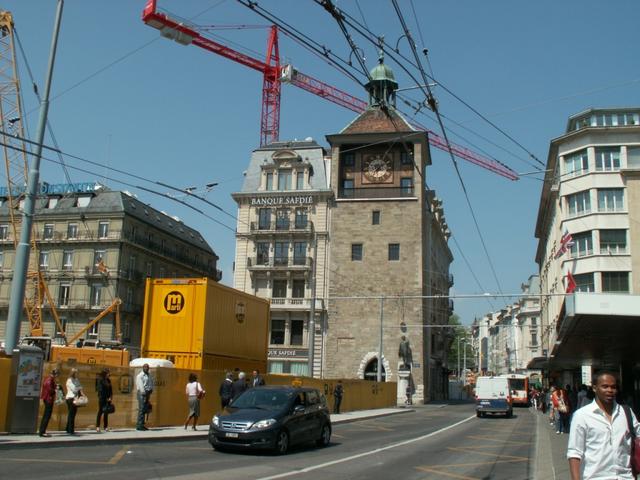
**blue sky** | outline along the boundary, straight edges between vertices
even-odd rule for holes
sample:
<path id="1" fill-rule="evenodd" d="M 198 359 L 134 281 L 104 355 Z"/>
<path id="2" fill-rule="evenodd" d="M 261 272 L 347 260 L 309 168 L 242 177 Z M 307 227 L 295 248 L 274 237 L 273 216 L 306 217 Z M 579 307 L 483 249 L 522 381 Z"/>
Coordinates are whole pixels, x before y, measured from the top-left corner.
<path id="1" fill-rule="evenodd" d="M 229 194 L 239 190 L 252 150 L 258 146 L 262 78 L 259 73 L 193 46 L 182 46 L 165 39 L 140 21 L 145 0 L 66 0 L 48 118 L 62 151 L 103 164 L 98 168 L 67 158 L 68 164 L 91 170 L 92 174 L 69 170 L 73 181 L 103 181 L 112 188 L 131 190 L 142 200 L 200 230 L 219 256 L 225 283 L 231 283 L 235 244 L 235 220 L 200 202 L 192 203 L 229 229 L 173 201 L 102 178 L 107 175 L 166 193 L 170 190 L 113 173 L 114 168 L 181 188 L 216 182 L 220 184 L 205 197 L 233 215 L 237 207 Z M 563 135 L 568 116 L 591 107 L 640 106 L 640 67 L 636 45 L 640 3 L 631 0 L 606 2 L 587 0 L 520 2 L 504 0 L 488 2 L 399 0 L 418 48 L 427 48 L 434 77 L 518 141 L 545 163 L 550 139 Z M 541 182 L 530 176 L 514 182 L 460 160 L 459 167 L 503 292 L 520 292 L 520 284 L 536 271 L 534 232 Z M 427 183 L 443 200 L 447 221 L 482 287 L 475 282 L 457 247 L 450 242 L 455 259 L 451 270 L 456 279 L 452 293 L 471 294 L 499 291 L 450 160 L 445 153 L 432 148 L 433 166 L 427 170 Z M 286 84 L 283 88 L 280 138 L 284 140 L 311 137 L 326 146 L 325 135 L 340 131 L 355 114 Z M 490 142 L 451 124 L 451 141 L 488 153 L 519 173 L 535 170 L 525 152 L 436 85 L 434 91 L 442 113 Z M 43 88 L 56 2 L 52 0 L 5 0 L 0 7 L 13 13 L 17 32 L 36 82 Z M 349 54 L 348 45 L 333 19 L 312 0 L 262 0 L 259 4 L 345 59 Z M 160 0 L 159 6 L 201 25 L 268 24 L 253 12 L 234 0 Z M 360 86 L 282 34 L 279 50 L 283 63 L 291 63 L 303 72 L 365 99 Z M 340 0 L 336 4 L 393 45 L 402 34 L 390 0 Z M 267 33 L 265 29 L 218 31 L 218 37 L 264 56 Z M 39 105 L 31 89 L 25 62 L 19 53 L 19 67 L 29 132 L 35 137 Z M 455 307 L 464 324 L 492 309 L 486 300 L 456 300 Z M 61 167 L 43 160 L 41 181 L 64 183 Z M 377 49 L 354 33 L 354 42 L 363 49 L 369 69 L 375 65 Z M 415 85 L 398 67 L 389 61 L 401 88 Z M 418 114 L 416 120 L 438 132 L 433 119 Z M 410 55 L 405 38 L 398 41 L 403 54 Z M 497 309 L 508 301 L 499 299 L 492 302 Z"/>

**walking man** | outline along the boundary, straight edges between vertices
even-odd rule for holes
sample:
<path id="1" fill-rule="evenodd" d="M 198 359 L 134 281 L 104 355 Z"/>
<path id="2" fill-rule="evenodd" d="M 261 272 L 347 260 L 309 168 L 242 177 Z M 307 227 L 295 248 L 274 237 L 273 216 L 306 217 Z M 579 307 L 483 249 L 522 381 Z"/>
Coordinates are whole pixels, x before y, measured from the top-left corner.
<path id="1" fill-rule="evenodd" d="M 58 387 L 56 380 L 59 374 L 59 369 L 54 368 L 44 382 L 41 391 L 41 398 L 44 404 L 44 410 L 39 429 L 39 436 L 44 437 L 50 436 L 46 431 L 51 417 L 54 404 L 56 397 L 56 391 Z"/>
<path id="2" fill-rule="evenodd" d="M 338 414 L 340 413 L 340 408 L 343 395 L 343 388 L 342 381 L 338 380 L 333 392 L 334 396 L 334 409 L 333 413 Z"/>
<path id="3" fill-rule="evenodd" d="M 640 435 L 640 425 L 630 408 L 619 406 L 615 400 L 617 392 L 617 380 L 613 373 L 603 372 L 597 376 L 594 387 L 595 395 L 594 401 L 575 412 L 572 422 L 567 453 L 570 468 L 571 480 L 613 479 L 634 480 L 630 464 L 631 444 L 632 440 L 628 427 L 626 413 L 630 414 L 632 424 L 637 436 Z"/>
<path id="4" fill-rule="evenodd" d="M 149 365 L 144 363 L 143 370 L 136 376 L 136 388 L 138 404 L 138 415 L 137 419 L 136 430 L 144 431 L 149 429 L 145 425 L 145 418 L 148 408 L 150 397 L 153 391 L 153 380 L 149 373 Z"/>
<path id="5" fill-rule="evenodd" d="M 230 402 L 233 397 L 233 375 L 231 372 L 227 372 L 224 379 L 219 388 L 219 394 L 221 402 L 221 407 L 224 409 Z"/>

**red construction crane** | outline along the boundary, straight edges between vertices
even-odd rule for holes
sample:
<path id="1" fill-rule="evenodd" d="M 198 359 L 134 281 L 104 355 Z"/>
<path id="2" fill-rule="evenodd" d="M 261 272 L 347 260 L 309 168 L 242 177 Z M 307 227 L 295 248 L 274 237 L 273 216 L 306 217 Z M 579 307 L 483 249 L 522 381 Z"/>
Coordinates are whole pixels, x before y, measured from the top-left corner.
<path id="1" fill-rule="evenodd" d="M 173 40 L 183 45 L 193 44 L 263 73 L 261 128 L 260 146 L 263 146 L 278 140 L 279 132 L 281 83 L 289 83 L 332 102 L 358 113 L 362 112 L 369 106 L 366 102 L 341 90 L 302 73 L 290 65 L 280 65 L 277 26 L 272 26 L 268 37 L 266 59 L 263 61 L 244 54 L 204 36 L 195 25 L 188 21 L 157 10 L 157 0 L 148 0 L 142 14 L 143 23 L 159 30 L 162 36 Z M 497 161 L 482 156 L 462 146 L 451 144 L 451 152 L 456 156 L 512 180 L 517 180 L 518 176 L 513 170 Z M 415 122 L 411 122 L 416 126 L 428 132 L 429 143 L 436 148 L 449 152 L 449 148 L 443 137 Z"/>

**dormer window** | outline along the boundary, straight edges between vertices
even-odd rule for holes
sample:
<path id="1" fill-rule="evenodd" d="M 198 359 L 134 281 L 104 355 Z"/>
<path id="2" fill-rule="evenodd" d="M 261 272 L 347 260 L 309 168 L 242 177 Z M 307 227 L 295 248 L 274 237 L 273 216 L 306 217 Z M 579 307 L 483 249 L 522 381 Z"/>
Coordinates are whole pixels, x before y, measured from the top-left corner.
<path id="1" fill-rule="evenodd" d="M 268 172 L 267 174 L 266 172 L 266 177 L 265 190 L 268 191 L 272 191 L 273 189 L 273 174 L 272 172 Z"/>
<path id="2" fill-rule="evenodd" d="M 290 190 L 291 188 L 292 174 L 291 170 L 287 169 L 282 169 L 278 171 L 278 190 L 283 191 Z"/>

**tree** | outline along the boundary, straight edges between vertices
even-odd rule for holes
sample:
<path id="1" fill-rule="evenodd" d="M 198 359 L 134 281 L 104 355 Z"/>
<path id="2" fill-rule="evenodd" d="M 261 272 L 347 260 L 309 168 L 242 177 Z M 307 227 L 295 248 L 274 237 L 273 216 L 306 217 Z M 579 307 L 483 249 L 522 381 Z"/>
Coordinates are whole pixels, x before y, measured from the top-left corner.
<path id="1" fill-rule="evenodd" d="M 448 360 L 448 365 L 450 370 L 457 370 L 458 366 L 458 358 L 460 359 L 460 368 L 462 368 L 462 363 L 464 356 L 464 348 L 466 348 L 467 363 L 466 361 L 467 368 L 472 368 L 475 364 L 475 357 L 473 351 L 470 347 L 471 343 L 471 339 L 468 328 L 461 325 L 460 318 L 457 314 L 454 314 L 449 317 L 449 325 L 455 325 L 456 327 L 450 329 L 450 335 L 452 339 L 449 347 Z M 460 356 L 458 357 L 458 348 L 460 348 Z"/>

